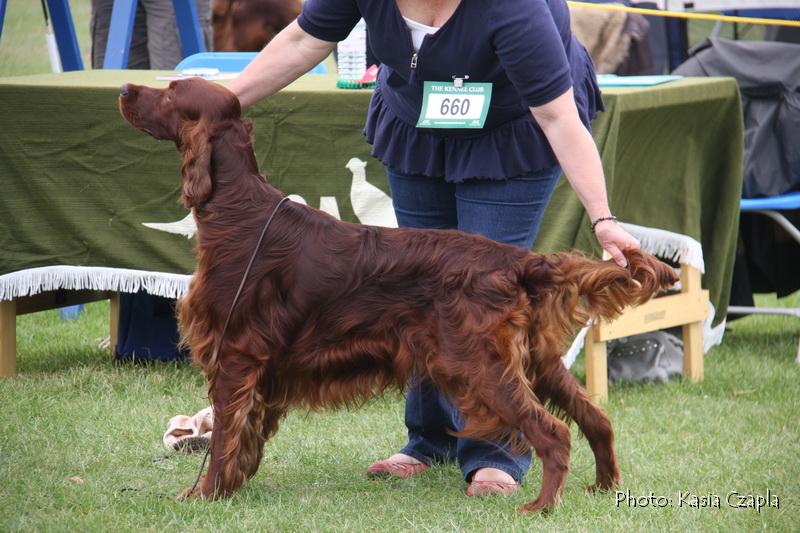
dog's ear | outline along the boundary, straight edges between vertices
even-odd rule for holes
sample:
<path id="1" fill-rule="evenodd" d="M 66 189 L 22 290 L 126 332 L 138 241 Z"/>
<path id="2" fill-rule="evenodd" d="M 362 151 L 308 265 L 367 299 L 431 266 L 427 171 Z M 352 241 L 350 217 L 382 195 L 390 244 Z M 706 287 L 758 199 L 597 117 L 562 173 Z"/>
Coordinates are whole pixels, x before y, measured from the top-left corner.
<path id="1" fill-rule="evenodd" d="M 204 120 L 185 125 L 180 133 L 181 141 L 180 147 L 183 163 L 182 170 L 183 184 L 182 203 L 187 208 L 195 207 L 207 201 L 212 191 L 211 166 L 212 147 L 211 142 L 211 132 Z"/>

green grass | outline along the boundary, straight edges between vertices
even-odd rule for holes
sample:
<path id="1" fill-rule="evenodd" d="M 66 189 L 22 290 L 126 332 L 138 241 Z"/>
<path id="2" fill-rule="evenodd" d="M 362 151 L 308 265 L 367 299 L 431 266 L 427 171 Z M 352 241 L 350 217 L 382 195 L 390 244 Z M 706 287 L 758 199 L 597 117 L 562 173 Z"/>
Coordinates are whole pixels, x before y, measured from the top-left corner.
<path id="1" fill-rule="evenodd" d="M 46 42 L 46 28 L 40 0 L 9 0 L 6 11 L 5 22 L 0 40 L 0 76 L 10 76 L 46 73 L 51 71 Z M 90 54 L 91 42 L 89 31 L 91 0 L 70 0 L 71 13 L 85 69 L 91 68 Z"/>
<path id="2" fill-rule="evenodd" d="M 750 317 L 732 324 L 723 344 L 706 357 L 706 380 L 698 385 L 680 381 L 660 386 L 631 386 L 612 388 L 608 410 L 614 422 L 624 487 L 635 496 L 664 495 L 674 500 L 666 509 L 617 507 L 613 494 L 588 495 L 582 488 L 593 481 L 593 460 L 586 441 L 574 432 L 572 466 L 561 505 L 548 516 L 519 516 L 513 510 L 538 492 L 542 470 L 536 460 L 520 493 L 509 498 L 468 499 L 458 470 L 453 464 L 436 468 L 415 479 L 371 481 L 364 474 L 368 464 L 393 452 L 404 443 L 403 398 L 394 392 L 356 412 L 292 413 L 266 447 L 261 469 L 245 488 L 228 501 L 177 503 L 172 497 L 193 482 L 202 457 L 166 452 L 160 438 L 171 415 L 194 413 L 206 404 L 204 383 L 197 369 L 187 365 L 116 365 L 96 341 L 107 333 L 107 303 L 90 304 L 77 321 L 62 321 L 54 311 L 19 317 L 18 377 L 0 381 L 0 530 L 96 530 L 421 531 L 712 531 L 795 530 L 800 516 L 800 430 L 800 368 L 793 361 L 800 333 L 800 320 L 774 317 Z M 725 506 L 724 496 L 733 489 L 743 494 L 777 494 L 781 508 L 736 509 Z M 721 495 L 722 509 L 677 507 L 677 491 Z M 784 305 L 800 305 L 797 295 Z"/>

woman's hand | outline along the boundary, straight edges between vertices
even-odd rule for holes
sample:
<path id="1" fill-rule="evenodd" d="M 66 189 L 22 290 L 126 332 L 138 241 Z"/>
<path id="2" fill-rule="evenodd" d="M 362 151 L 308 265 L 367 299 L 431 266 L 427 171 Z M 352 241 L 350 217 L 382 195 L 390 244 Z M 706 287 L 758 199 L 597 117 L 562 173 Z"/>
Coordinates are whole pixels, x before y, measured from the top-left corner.
<path id="1" fill-rule="evenodd" d="M 638 240 L 632 236 L 613 220 L 604 220 L 597 223 L 594 229 L 595 235 L 600 244 L 612 257 L 617 264 L 623 267 L 627 266 L 627 261 L 622 251 L 628 249 L 636 249 L 640 248 L 640 244 Z"/>
<path id="2" fill-rule="evenodd" d="M 639 249 L 640 243 L 623 229 L 610 217 L 610 213 L 602 165 L 597 148 L 591 135 L 579 118 L 572 89 L 568 89 L 565 93 L 546 104 L 531 109 L 533 116 L 544 132 L 570 184 L 593 221 L 600 220 L 594 227 L 596 237 L 601 245 L 620 266 L 627 267 L 627 261 L 622 251 L 628 249 Z"/>
<path id="3" fill-rule="evenodd" d="M 242 107 L 247 107 L 262 99 L 272 95 L 298 78 L 327 57 L 336 46 L 336 43 L 319 40 L 306 33 L 295 20 L 278 34 L 239 75 L 234 78 L 227 86 L 239 99 Z"/>

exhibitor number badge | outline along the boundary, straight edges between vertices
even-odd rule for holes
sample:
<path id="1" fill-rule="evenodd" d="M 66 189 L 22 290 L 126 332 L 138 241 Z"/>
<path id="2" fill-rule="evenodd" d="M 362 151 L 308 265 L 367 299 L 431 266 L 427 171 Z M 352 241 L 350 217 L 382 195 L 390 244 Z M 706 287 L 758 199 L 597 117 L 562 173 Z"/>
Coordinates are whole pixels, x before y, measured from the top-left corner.
<path id="1" fill-rule="evenodd" d="M 492 83 L 464 83 L 459 86 L 450 82 L 437 82 L 425 81 L 423 91 L 423 103 L 417 127 L 430 128 L 482 128 L 485 122 L 491 98 Z"/>

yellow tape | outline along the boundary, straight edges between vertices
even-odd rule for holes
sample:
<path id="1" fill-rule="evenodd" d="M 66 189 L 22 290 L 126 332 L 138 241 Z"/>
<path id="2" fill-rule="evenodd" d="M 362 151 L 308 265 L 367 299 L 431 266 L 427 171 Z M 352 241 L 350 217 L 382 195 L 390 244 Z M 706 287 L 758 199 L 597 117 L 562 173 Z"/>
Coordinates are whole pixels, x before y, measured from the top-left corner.
<path id="1" fill-rule="evenodd" d="M 754 24 L 795 27 L 800 27 L 800 21 L 746 17 L 718 15 L 706 13 L 686 13 L 665 11 L 653 9 L 637 8 L 608 4 L 599 4 L 567 0 L 567 4 L 574 7 L 580 7 L 637 13 L 646 15 L 690 19 Z"/>

